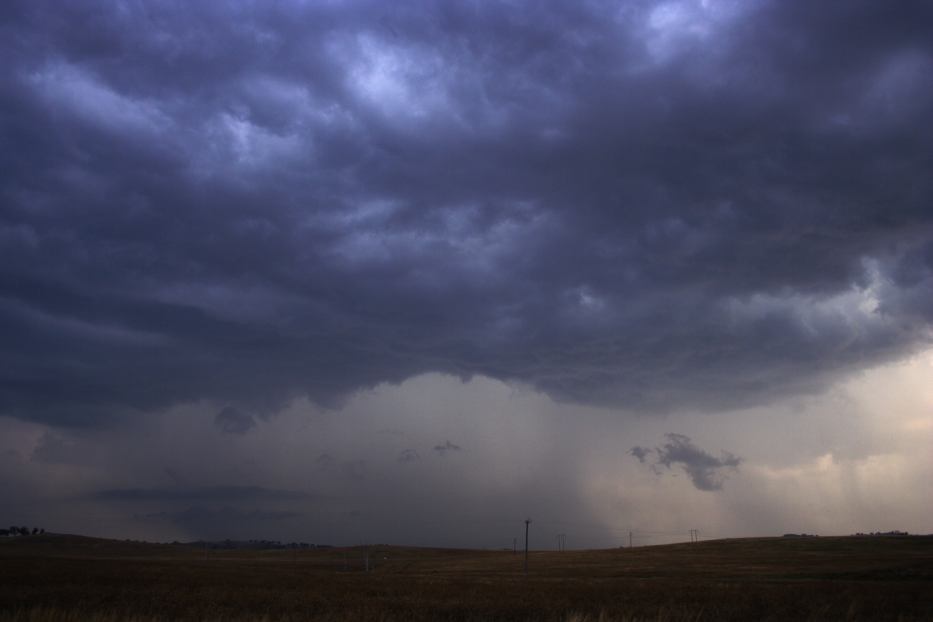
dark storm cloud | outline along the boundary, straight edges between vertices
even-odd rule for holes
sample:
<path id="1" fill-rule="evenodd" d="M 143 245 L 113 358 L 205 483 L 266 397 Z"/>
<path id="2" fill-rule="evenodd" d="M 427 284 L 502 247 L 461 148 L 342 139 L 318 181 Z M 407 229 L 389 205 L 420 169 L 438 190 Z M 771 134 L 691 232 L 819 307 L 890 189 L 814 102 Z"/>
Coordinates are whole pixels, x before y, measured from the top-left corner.
<path id="1" fill-rule="evenodd" d="M 931 5 L 925 2 L 703 2 L 507 4 L 405 3 L 146 4 L 6 2 L 0 16 L 0 341 L 0 413 L 58 424 L 89 425 L 203 398 L 256 414 L 272 413 L 299 394 L 329 405 L 355 389 L 430 371 L 529 383 L 556 398 L 643 410 L 710 409 L 755 404 L 789 392 L 815 392 L 837 377 L 929 344 L 933 290 L 933 182 L 926 163 L 933 160 Z"/>
<path id="2" fill-rule="evenodd" d="M 215 416 L 214 422 L 224 433 L 241 434 L 245 434 L 255 427 L 256 423 L 253 417 L 233 407 L 227 406 Z"/>
<path id="3" fill-rule="evenodd" d="M 655 454 L 655 462 L 650 466 L 658 473 L 658 464 L 671 469 L 675 465 L 680 465 L 690 478 L 694 486 L 699 490 L 712 491 L 721 489 L 726 476 L 725 471 L 736 470 L 743 459 L 723 450 L 718 458 L 695 445 L 689 437 L 680 434 L 670 433 L 665 435 L 667 442 L 659 448 L 651 449 L 635 446 L 629 452 L 644 465 L 649 455 Z"/>

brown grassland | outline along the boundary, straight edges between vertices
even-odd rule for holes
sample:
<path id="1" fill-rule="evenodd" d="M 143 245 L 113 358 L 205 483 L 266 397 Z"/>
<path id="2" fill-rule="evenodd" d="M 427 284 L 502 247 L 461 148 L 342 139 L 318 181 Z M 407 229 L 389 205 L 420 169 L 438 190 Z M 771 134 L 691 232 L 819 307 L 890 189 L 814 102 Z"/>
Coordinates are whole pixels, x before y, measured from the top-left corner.
<path id="1" fill-rule="evenodd" d="M 382 621 L 551 620 L 565 622 L 625 620 L 933 620 L 933 537 L 853 537 L 797 539 L 768 538 L 740 539 L 628 549 L 531 553 L 529 575 L 522 573 L 522 556 L 503 551 L 425 549 L 388 546 L 368 547 L 375 569 L 364 572 L 361 548 L 290 551 L 205 551 L 186 546 L 119 542 L 72 536 L 45 535 L 0 540 L 0 622 L 206 621 L 377 620 Z"/>

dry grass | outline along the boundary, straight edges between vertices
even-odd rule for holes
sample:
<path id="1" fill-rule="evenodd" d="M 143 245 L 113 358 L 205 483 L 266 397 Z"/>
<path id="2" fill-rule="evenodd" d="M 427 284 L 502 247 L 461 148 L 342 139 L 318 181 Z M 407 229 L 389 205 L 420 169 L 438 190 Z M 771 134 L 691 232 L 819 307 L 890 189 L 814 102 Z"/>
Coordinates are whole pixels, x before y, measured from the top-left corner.
<path id="1" fill-rule="evenodd" d="M 888 538 L 745 539 L 622 550 L 532 553 L 530 575 L 523 576 L 521 557 L 505 552 L 370 547 L 370 557 L 377 562 L 374 572 L 362 572 L 361 549 L 336 549 L 327 551 L 205 552 L 184 547 L 123 543 L 73 537 L 49 536 L 0 541 L 0 622 L 27 622 L 213 620 L 323 621 L 534 620 L 565 622 L 740 620 L 933 620 L 933 537 Z"/>

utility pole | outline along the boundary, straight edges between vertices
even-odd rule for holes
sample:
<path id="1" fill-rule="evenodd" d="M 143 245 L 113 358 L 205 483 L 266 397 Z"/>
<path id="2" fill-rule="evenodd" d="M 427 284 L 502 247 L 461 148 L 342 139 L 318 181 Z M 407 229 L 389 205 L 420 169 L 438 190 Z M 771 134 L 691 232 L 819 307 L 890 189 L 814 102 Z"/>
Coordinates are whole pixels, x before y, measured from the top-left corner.
<path id="1" fill-rule="evenodd" d="M 529 526 L 532 521 L 529 518 L 524 521 L 525 525 L 525 539 L 524 562 L 524 572 L 527 576 L 528 564 L 528 540 Z"/>
<path id="2" fill-rule="evenodd" d="M 565 550 L 565 534 L 561 533 L 556 535 L 557 545 L 557 550 L 561 552 Z"/>
<path id="3" fill-rule="evenodd" d="M 632 532 L 630 529 L 629 534 L 629 548 L 633 548 L 632 539 Z"/>

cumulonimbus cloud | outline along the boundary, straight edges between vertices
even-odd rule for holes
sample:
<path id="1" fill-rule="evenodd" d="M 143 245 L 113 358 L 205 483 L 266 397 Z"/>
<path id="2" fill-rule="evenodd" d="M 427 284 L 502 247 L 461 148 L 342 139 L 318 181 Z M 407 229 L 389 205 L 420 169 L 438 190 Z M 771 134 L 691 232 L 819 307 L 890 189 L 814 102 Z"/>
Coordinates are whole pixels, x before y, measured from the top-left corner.
<path id="1" fill-rule="evenodd" d="M 357 389 L 433 371 L 466 377 L 475 374 L 531 385 L 557 399 L 647 412 L 748 407 L 790 393 L 817 392 L 837 378 L 929 345 L 933 316 L 933 182 L 924 163 L 933 160 L 930 3 L 846 2 L 828 9 L 796 2 L 639 4 L 626 12 L 611 2 L 557 3 L 538 11 L 519 4 L 415 4 L 393 9 L 371 2 L 122 7 L 99 1 L 74 6 L 16 1 L 6 4 L 0 27 L 0 137 L 0 414 L 61 425 L 92 426 L 185 402 L 212 400 L 251 413 L 273 412 L 298 395 L 331 405 Z"/>

